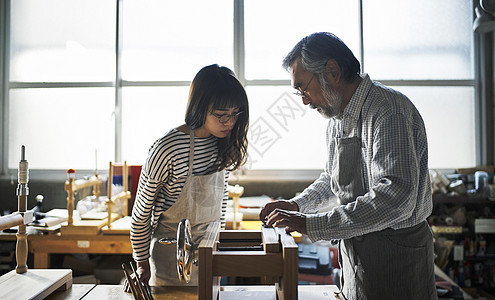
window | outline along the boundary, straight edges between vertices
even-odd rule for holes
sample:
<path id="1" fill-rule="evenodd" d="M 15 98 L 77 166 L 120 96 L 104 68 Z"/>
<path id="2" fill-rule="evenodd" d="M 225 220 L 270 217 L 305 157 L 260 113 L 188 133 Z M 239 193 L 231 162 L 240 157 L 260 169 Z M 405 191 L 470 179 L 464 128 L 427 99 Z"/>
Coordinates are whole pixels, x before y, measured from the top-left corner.
<path id="1" fill-rule="evenodd" d="M 11 47 L 6 53 L 9 68 L 5 80 L 4 121 L 3 174 L 18 167 L 20 145 L 26 145 L 31 169 L 50 170 L 106 168 L 109 160 L 127 160 L 129 164 L 143 164 L 152 143 L 170 129 L 183 123 L 190 81 L 199 69 L 214 62 L 232 68 L 246 87 L 250 103 L 249 159 L 245 170 L 321 170 L 324 165 L 326 120 L 302 104 L 301 100 L 292 94 L 289 75 L 281 66 L 282 59 L 301 38 L 315 31 L 332 31 L 347 44 L 362 63 L 363 70 L 371 77 L 406 94 L 418 108 L 425 121 L 429 140 L 430 168 L 470 167 L 476 165 L 474 70 L 472 21 L 473 1 L 427 0 L 398 2 L 393 0 L 347 1 L 309 0 L 303 3 L 293 0 L 282 1 L 242 0 L 228 1 L 95 0 L 17 0 L 8 2 L 9 10 L 5 11 L 2 20 L 8 20 L 9 34 L 2 36 L 3 42 Z"/>
<path id="2" fill-rule="evenodd" d="M 471 167 L 476 165 L 475 130 L 475 98 L 474 79 L 472 13 L 473 3 L 469 1 L 452 1 L 447 0 L 435 1 L 422 0 L 401 2 L 389 0 L 363 1 L 364 55 L 364 69 L 372 78 L 383 82 L 408 96 L 421 113 L 426 125 L 429 145 L 429 168 L 446 168 Z"/>
<path id="3" fill-rule="evenodd" d="M 95 169 L 96 157 L 99 157 L 99 169 L 106 168 L 114 153 L 114 91 L 112 82 L 115 76 L 115 49 L 116 8 L 115 1 L 106 0 L 76 1 L 55 0 L 51 1 L 23 0 L 11 2 L 10 49 L 10 83 L 8 93 L 8 168 L 17 169 L 19 160 L 20 146 L 25 145 L 31 169 Z"/>

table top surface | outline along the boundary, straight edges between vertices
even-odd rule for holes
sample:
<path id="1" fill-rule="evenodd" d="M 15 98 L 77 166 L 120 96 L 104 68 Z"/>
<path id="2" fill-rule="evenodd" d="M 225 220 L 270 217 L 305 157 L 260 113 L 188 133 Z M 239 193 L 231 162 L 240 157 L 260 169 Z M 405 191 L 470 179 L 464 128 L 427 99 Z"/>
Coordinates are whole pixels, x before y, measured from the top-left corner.
<path id="1" fill-rule="evenodd" d="M 105 285 L 83 284 L 73 284 L 71 288 L 65 291 L 56 291 L 46 298 L 48 300 L 103 299 L 126 299 L 133 300 L 132 294 L 123 291 L 122 285 Z M 267 299 L 276 300 L 275 290 L 275 286 L 223 286 L 220 293 L 219 300 L 242 299 L 251 299 L 262 300 Z M 155 300 L 184 299 L 182 300 L 197 299 L 197 288 L 193 286 L 170 287 L 156 286 L 151 287 L 153 296 Z M 298 298 L 301 300 L 336 299 L 333 293 L 339 290 L 335 285 L 300 285 L 298 288 Z"/>
<path id="2" fill-rule="evenodd" d="M 100 233 L 95 235 L 93 234 L 76 235 L 74 234 L 61 234 L 58 232 L 43 234 L 42 232 L 31 229 L 28 225 L 28 241 L 53 240 L 83 240 L 81 239 L 89 240 L 106 241 L 104 240 L 127 241 L 130 243 L 130 238 L 129 234 L 106 234 Z M 262 221 L 243 221 L 243 225 L 242 229 L 249 230 L 261 230 L 262 226 Z M 7 241 L 16 241 L 16 232 L 10 232 L 0 231 L 0 240 Z M 297 232 L 292 232 L 291 234 L 297 243 L 301 241 L 301 234 Z"/>

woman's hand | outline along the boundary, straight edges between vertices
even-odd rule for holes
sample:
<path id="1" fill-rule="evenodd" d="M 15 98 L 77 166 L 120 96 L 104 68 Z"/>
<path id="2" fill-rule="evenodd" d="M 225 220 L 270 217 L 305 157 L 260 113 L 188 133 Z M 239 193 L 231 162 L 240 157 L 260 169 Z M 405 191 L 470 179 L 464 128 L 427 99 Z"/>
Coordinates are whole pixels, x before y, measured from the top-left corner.
<path id="1" fill-rule="evenodd" d="M 137 266 L 136 272 L 141 280 L 141 282 L 145 284 L 145 285 L 149 285 L 149 280 L 151 276 L 151 274 L 149 260 L 144 260 L 146 261 L 140 261 L 136 262 Z M 123 287 L 124 291 L 130 293 L 131 291 L 130 285 L 126 278 Z M 130 275 L 132 280 L 136 281 L 137 279 L 135 274 L 134 273 Z"/>

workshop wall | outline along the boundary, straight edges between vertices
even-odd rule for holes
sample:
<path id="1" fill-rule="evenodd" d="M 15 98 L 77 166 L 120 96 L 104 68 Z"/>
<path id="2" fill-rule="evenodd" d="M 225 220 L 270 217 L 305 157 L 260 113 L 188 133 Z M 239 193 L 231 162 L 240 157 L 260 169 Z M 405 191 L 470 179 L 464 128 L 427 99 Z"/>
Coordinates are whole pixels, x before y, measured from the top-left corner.
<path id="1" fill-rule="evenodd" d="M 35 196 L 39 194 L 44 195 L 43 208 L 44 212 L 55 208 L 66 208 L 67 204 L 67 194 L 64 189 L 64 181 L 36 180 L 30 180 L 28 184 L 29 188 L 28 205 L 28 209 L 33 208 L 36 204 Z M 17 185 L 17 179 L 13 181 L 6 179 L 0 179 L 0 203 L 1 215 L 6 210 L 13 211 L 17 211 L 17 197 L 16 193 Z"/>

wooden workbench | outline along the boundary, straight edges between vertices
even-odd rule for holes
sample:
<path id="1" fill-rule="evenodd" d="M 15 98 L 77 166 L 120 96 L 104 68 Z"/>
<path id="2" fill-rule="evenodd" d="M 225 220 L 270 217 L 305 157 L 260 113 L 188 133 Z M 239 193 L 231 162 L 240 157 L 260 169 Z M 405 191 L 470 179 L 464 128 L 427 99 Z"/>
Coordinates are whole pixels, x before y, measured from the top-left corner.
<path id="1" fill-rule="evenodd" d="M 60 233 L 40 234 L 29 234 L 28 235 L 29 252 L 33 254 L 34 269 L 44 269 L 50 267 L 50 254 L 75 254 L 79 253 L 98 254 L 132 254 L 132 247 L 129 235 L 119 234 L 78 235 L 61 235 Z M 261 221 L 249 221 L 245 223 L 250 225 L 243 229 L 252 229 L 261 230 Z M 15 233 L 1 233 L 0 240 L 7 241 L 16 241 Z M 302 236 L 294 231 L 293 236 L 296 242 L 300 242 Z"/>
<path id="2" fill-rule="evenodd" d="M 40 234 L 35 234 L 29 233 L 28 238 L 29 252 L 33 254 L 34 269 L 45 269 L 50 267 L 50 254 L 78 254 L 82 253 L 95 254 L 132 254 L 132 247 L 129 235 L 121 234 L 76 235 L 61 235 L 60 233 Z M 261 230 L 261 221 L 247 221 L 244 229 Z M 0 241 L 16 241 L 15 233 L 0 233 Z M 291 233 L 297 243 L 301 241 L 301 235 L 296 232 Z"/>
<path id="3" fill-rule="evenodd" d="M 121 285 L 103 285 L 81 284 L 73 284 L 71 288 L 66 291 L 58 291 L 46 298 L 47 300 L 86 299 L 112 299 L 117 300 L 124 299 L 133 300 L 132 294 L 124 292 Z M 275 286 L 225 286 L 220 293 L 219 300 L 238 300 L 242 299 L 271 300 L 276 300 Z M 187 300 L 197 299 L 197 287 L 151 287 L 153 296 L 155 300 L 170 300 L 174 299 Z M 298 287 L 298 300 L 317 300 L 321 299 L 328 300 L 335 300 L 334 292 L 338 291 L 337 287 L 333 285 L 303 285 Z"/>
<path id="4" fill-rule="evenodd" d="M 129 235 L 109 235 L 105 234 L 91 235 L 71 235 L 50 234 L 46 235 L 28 235 L 29 250 L 33 255 L 35 269 L 41 268 L 42 269 L 50 267 L 50 254 L 86 253 L 91 254 L 132 254 L 132 247 Z"/>
<path id="5" fill-rule="evenodd" d="M 86 253 L 91 254 L 132 254 L 132 247 L 129 235 L 106 234 L 92 235 L 83 235 L 37 234 L 28 234 L 28 243 L 29 251 L 33 257 L 34 262 L 33 267 L 36 269 L 46 269 L 50 267 L 50 254 Z M 15 233 L 8 233 L 2 232 L 0 235 L 0 241 L 11 242 L 16 242 L 16 237 Z"/>

